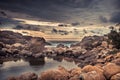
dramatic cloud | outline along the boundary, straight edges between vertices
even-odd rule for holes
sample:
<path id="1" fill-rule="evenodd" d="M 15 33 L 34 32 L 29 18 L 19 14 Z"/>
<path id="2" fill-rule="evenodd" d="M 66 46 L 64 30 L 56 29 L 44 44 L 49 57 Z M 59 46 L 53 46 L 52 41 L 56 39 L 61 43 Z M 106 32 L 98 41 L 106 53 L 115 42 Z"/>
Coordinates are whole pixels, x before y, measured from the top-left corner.
<path id="1" fill-rule="evenodd" d="M 88 24 L 93 22 L 96 23 L 100 21 L 102 22 L 100 23 L 106 23 L 107 21 L 106 17 L 103 16 L 111 17 L 111 22 L 115 22 L 113 17 L 114 17 L 117 15 L 115 14 L 111 16 L 110 15 L 110 14 L 118 12 L 120 9 L 120 0 L 0 0 L 0 8 L 6 9 L 14 11 L 23 13 L 28 14 L 32 16 L 41 18 L 42 19 L 53 21 L 68 22 L 72 23 L 73 22 L 81 22 L 85 23 L 87 22 Z M 115 19 L 116 21 L 116 18 Z"/>
<path id="2" fill-rule="evenodd" d="M 120 23 L 120 12 L 119 12 L 112 14 L 110 21 L 116 23 Z"/>

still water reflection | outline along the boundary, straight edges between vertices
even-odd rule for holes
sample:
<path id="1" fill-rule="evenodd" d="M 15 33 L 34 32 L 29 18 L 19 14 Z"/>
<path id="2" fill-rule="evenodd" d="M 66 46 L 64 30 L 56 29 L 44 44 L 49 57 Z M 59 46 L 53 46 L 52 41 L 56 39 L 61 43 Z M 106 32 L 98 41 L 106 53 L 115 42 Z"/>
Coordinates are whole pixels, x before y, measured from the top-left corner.
<path id="1" fill-rule="evenodd" d="M 42 60 L 36 59 L 26 59 L 28 60 L 24 59 L 20 59 L 15 61 L 8 61 L 4 62 L 1 64 L 0 65 L 0 80 L 4 80 L 7 78 L 5 77 L 11 76 L 15 76 L 19 75 L 24 72 L 34 72 L 38 74 L 39 74 L 44 71 L 51 69 L 59 68 L 57 67 L 60 66 L 60 65 L 68 69 L 74 68 L 78 66 L 73 62 L 69 62 L 63 59 L 59 60 L 61 61 L 58 60 L 58 61 L 54 59 L 46 58 Z"/>

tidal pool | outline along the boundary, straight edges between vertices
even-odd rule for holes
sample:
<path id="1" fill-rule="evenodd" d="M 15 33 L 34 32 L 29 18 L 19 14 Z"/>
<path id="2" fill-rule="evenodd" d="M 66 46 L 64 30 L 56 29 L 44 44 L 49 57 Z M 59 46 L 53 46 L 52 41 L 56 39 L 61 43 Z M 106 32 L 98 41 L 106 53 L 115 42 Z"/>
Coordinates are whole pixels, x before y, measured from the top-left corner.
<path id="1" fill-rule="evenodd" d="M 45 57 L 43 61 L 42 59 L 42 61 L 37 59 L 37 60 L 34 59 L 30 60 L 32 59 L 27 60 L 23 59 L 15 60 L 10 60 L 3 62 L 0 63 L 0 80 L 7 80 L 5 79 L 9 76 L 17 76 L 21 74 L 21 73 L 28 72 L 34 72 L 38 74 L 39 76 L 41 72 L 51 69 L 55 69 L 59 67 L 57 66 L 62 66 L 66 68 L 66 69 L 70 69 L 78 67 L 77 66 L 74 61 L 69 62 L 63 59 L 57 60 L 53 60 L 55 59 Z"/>

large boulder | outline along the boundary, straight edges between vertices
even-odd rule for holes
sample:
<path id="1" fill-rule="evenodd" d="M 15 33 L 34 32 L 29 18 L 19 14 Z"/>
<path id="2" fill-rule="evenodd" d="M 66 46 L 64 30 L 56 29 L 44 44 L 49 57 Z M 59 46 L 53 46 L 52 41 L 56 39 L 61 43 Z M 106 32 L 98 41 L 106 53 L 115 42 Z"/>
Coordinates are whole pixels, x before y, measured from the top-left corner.
<path id="1" fill-rule="evenodd" d="M 81 68 L 79 66 L 78 68 L 74 68 L 70 70 L 70 75 L 71 77 L 75 76 L 79 76 L 81 73 Z"/>
<path id="2" fill-rule="evenodd" d="M 57 70 L 51 70 L 41 73 L 41 75 L 39 79 L 40 80 L 69 80 L 69 77 L 70 75 L 67 70 L 66 70 L 62 67 L 61 67 Z"/>
<path id="3" fill-rule="evenodd" d="M 34 53 L 39 53 L 43 51 L 44 49 L 45 43 L 45 39 L 44 38 L 34 37 L 29 41 L 28 46 L 29 47 L 27 47 L 29 51 L 30 51 Z"/>
<path id="4" fill-rule="evenodd" d="M 120 73 L 113 75 L 110 80 L 120 80 Z"/>
<path id="5" fill-rule="evenodd" d="M 104 70 L 104 74 L 107 79 L 109 79 L 114 75 L 118 73 L 120 73 L 120 66 L 115 64 L 116 63 L 109 63 L 103 67 Z"/>
<path id="6" fill-rule="evenodd" d="M 99 72 L 93 71 L 86 73 L 82 73 L 79 78 L 79 80 L 106 80 L 104 76 L 103 75 L 98 73 Z"/>
<path id="7" fill-rule="evenodd" d="M 82 70 L 82 72 L 87 73 L 88 72 L 95 71 L 100 74 L 103 74 L 103 69 L 99 66 L 100 67 L 96 66 L 89 65 L 85 66 Z"/>

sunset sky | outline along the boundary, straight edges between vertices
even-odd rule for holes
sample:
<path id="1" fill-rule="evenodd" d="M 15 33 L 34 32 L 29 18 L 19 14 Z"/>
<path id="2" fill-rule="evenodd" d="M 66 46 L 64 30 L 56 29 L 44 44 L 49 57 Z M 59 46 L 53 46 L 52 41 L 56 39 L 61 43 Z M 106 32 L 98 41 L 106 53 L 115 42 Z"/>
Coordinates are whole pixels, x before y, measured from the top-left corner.
<path id="1" fill-rule="evenodd" d="M 6 15 L 7 13 L 7 18 L 4 18 L 6 19 L 0 17 L 0 21 L 2 22 L 6 25 L 5 26 L 13 26 L 14 24 L 15 23 L 11 24 L 13 22 L 9 21 L 12 19 L 14 23 L 14 21 L 20 21 L 20 24 L 28 24 L 34 26 L 38 26 L 38 24 L 41 31 L 39 35 L 43 34 L 43 37 L 48 38 L 71 38 L 78 38 L 78 39 L 84 36 L 85 35 L 97 34 L 102 35 L 108 32 L 109 32 L 108 27 L 106 26 L 111 26 L 117 24 L 115 23 L 120 23 L 120 0 L 0 0 L 0 9 L 1 11 L 5 10 Z M 69 26 L 65 27 L 63 27 L 57 26 L 62 23 L 63 23 Z M 55 28 L 58 32 L 56 33 L 52 33 L 52 32 Z M 31 35 L 37 35 L 31 32 L 30 31 Z M 87 33 L 83 33 L 86 32 L 87 30 Z M 3 21 L 6 20 L 7 19 L 7 21 Z M 15 24 L 14 28 L 16 26 Z M 7 23 L 4 22 L 9 22 Z M 9 25 L 7 24 L 10 23 Z M 89 28 L 90 27 L 92 28 Z"/>

